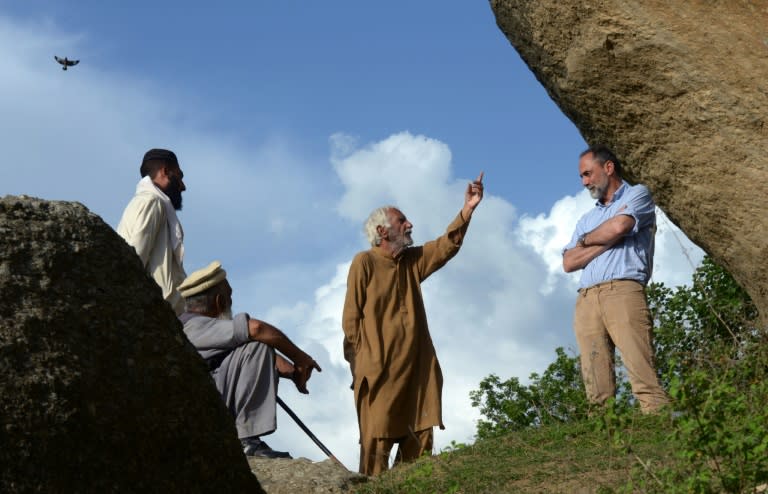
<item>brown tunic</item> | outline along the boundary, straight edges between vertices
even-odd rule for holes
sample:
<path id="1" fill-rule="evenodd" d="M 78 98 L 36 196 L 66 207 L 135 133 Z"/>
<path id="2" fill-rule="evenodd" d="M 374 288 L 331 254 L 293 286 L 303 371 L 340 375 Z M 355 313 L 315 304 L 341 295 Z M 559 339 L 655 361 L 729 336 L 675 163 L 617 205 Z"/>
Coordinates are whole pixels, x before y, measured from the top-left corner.
<path id="1" fill-rule="evenodd" d="M 345 357 L 350 363 L 354 380 L 355 399 L 359 421 L 362 408 L 366 414 L 367 430 L 360 433 L 374 437 L 395 438 L 405 436 L 410 428 L 416 432 L 438 425 L 443 428 L 441 408 L 442 374 L 429 331 L 420 287 L 420 283 L 441 267 L 458 252 L 469 224 L 460 213 L 448 227 L 444 235 L 419 247 L 407 248 L 396 259 L 379 247 L 358 253 L 353 260 L 348 274 L 347 289 L 342 319 Z M 361 403 L 361 386 L 364 392 L 362 396 L 368 403 Z"/>

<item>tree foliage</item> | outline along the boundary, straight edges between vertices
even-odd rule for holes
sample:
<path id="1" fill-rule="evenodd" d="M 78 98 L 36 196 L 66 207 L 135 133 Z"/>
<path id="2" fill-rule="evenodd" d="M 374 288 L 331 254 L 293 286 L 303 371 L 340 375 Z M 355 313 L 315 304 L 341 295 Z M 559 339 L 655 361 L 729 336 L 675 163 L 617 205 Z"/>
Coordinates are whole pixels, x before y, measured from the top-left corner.
<path id="1" fill-rule="evenodd" d="M 739 286 L 726 270 L 706 256 L 701 265 L 694 273 L 691 286 L 678 287 L 673 290 L 660 283 L 652 283 L 647 290 L 649 306 L 654 322 L 654 342 L 657 370 L 664 384 L 668 386 L 672 376 L 680 376 L 688 370 L 708 365 L 714 351 L 739 352 L 747 340 L 757 335 L 758 312 L 745 290 Z"/>
<path id="2" fill-rule="evenodd" d="M 656 492 L 744 492 L 768 480 L 768 378 L 768 333 L 759 326 L 758 313 L 749 296 L 722 267 L 706 257 L 694 274 L 692 286 L 670 290 L 659 284 L 649 286 L 649 304 L 656 327 L 655 349 L 661 380 L 668 389 L 678 415 L 672 437 L 677 453 L 678 461 L 661 469 L 656 475 L 662 481 Z"/>
<path id="3" fill-rule="evenodd" d="M 647 289 L 648 302 L 655 328 L 654 347 L 659 377 L 671 396 L 675 412 L 674 429 L 670 438 L 677 453 L 677 460 L 652 472 L 645 468 L 641 472 L 653 480 L 641 485 L 646 492 L 744 492 L 768 480 L 768 332 L 759 326 L 758 313 L 749 296 L 721 266 L 706 257 L 693 276 L 692 285 L 672 288 L 653 282 Z M 516 376 L 503 381 L 496 375 L 487 376 L 470 395 L 473 407 L 479 407 L 484 418 L 477 424 L 477 437 L 483 438 L 508 431 L 582 419 L 589 411 L 580 374 L 578 357 L 569 357 L 558 347 L 556 359 L 542 375 L 530 374 L 530 385 L 522 385 Z M 603 421 L 621 423 L 632 402 L 626 380 L 617 375 L 620 384 L 617 397 L 607 409 Z M 605 430 L 617 431 L 616 426 Z"/>
<path id="4" fill-rule="evenodd" d="M 556 348 L 557 359 L 541 374 L 533 373 L 529 376 L 530 385 L 522 385 L 517 377 L 512 377 L 504 381 L 494 374 L 488 376 L 481 381 L 479 389 L 470 393 L 473 407 L 478 407 L 485 418 L 478 421 L 477 434 L 478 438 L 487 438 L 503 432 L 554 423 L 570 421 L 583 418 L 587 411 L 587 402 L 580 371 L 579 358 L 567 356 L 563 348 Z"/>

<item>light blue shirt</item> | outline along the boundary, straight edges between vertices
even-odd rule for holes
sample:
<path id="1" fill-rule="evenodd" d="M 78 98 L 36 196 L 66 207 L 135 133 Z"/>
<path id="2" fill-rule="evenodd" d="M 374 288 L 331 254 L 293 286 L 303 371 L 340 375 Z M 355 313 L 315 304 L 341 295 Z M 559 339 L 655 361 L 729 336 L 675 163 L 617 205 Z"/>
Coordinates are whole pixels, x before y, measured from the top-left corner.
<path id="1" fill-rule="evenodd" d="M 582 270 L 579 287 L 586 288 L 607 281 L 621 279 L 635 280 L 645 285 L 652 274 L 655 227 L 655 206 L 648 188 L 643 185 L 631 186 L 623 180 L 622 184 L 614 194 L 612 203 L 605 205 L 598 201 L 593 209 L 581 217 L 576 226 L 572 239 L 562 252 L 575 247 L 580 236 L 593 230 L 607 220 L 617 215 L 629 215 L 635 219 L 634 227 L 624 238 L 589 263 Z"/>

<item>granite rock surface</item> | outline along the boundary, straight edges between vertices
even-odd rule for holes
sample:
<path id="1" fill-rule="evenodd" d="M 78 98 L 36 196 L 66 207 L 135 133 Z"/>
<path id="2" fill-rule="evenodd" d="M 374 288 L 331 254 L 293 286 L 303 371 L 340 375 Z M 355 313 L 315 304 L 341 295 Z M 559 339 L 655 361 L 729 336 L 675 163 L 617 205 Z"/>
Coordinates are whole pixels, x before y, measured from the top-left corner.
<path id="1" fill-rule="evenodd" d="M 768 224 L 765 200 L 768 195 L 768 3 L 762 0 L 669 2 L 665 0 L 490 0 L 497 24 L 564 114 L 573 121 L 589 144 L 606 143 L 625 162 L 628 180 L 648 184 L 656 201 L 672 221 L 717 262 L 725 266 L 756 302 L 764 322 L 768 322 Z"/>

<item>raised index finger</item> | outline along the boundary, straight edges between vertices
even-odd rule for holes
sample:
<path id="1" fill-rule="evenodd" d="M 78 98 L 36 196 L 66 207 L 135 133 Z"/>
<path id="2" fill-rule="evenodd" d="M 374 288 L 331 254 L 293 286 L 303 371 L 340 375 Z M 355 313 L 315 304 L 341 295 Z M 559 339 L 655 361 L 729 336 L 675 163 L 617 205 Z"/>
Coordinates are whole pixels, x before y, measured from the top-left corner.
<path id="1" fill-rule="evenodd" d="M 479 175 L 475 181 L 473 182 L 478 183 L 482 183 L 483 179 L 484 173 L 482 170 Z"/>

